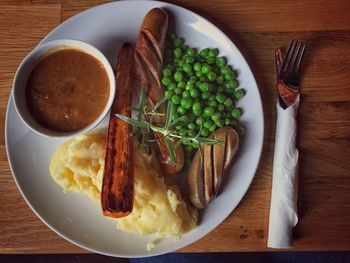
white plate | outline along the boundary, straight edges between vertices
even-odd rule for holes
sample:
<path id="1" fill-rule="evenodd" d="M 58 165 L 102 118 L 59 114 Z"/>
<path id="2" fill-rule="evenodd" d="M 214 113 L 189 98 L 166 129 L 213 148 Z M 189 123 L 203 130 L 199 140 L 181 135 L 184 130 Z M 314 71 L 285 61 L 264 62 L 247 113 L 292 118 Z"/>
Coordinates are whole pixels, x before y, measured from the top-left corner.
<path id="1" fill-rule="evenodd" d="M 226 57 L 229 63 L 237 70 L 240 87 L 246 89 L 246 96 L 239 101 L 239 106 L 243 109 L 244 113 L 241 119 L 247 130 L 245 138 L 234 166 L 227 179 L 222 192 L 209 207 L 204 210 L 202 221 L 196 229 L 182 237 L 180 241 L 176 242 L 172 239 L 163 239 L 155 249 L 150 252 L 146 251 L 146 245 L 151 239 L 150 237 L 124 233 L 116 229 L 114 222 L 103 217 L 99 207 L 90 201 L 88 197 L 69 192 L 64 194 L 61 189 L 51 178 L 48 173 L 49 161 L 56 148 L 62 143 L 62 139 L 49 139 L 38 135 L 30 131 L 20 119 L 15 111 L 11 97 L 8 106 L 6 120 L 5 133 L 8 158 L 16 183 L 24 198 L 38 217 L 54 231 L 74 244 L 94 252 L 112 256 L 125 257 L 141 257 L 161 254 L 177 250 L 198 240 L 218 226 L 235 208 L 244 196 L 255 174 L 261 153 L 263 141 L 263 114 L 260 96 L 256 82 L 252 73 L 244 58 L 236 47 L 218 28 L 202 17 L 186 9 L 166 3 L 150 1 L 123 1 L 101 5 L 83 12 L 71 18 L 57 27 L 43 39 L 42 43 L 52 40 L 67 38 L 85 41 L 101 50 L 113 65 L 115 65 L 117 50 L 124 41 L 134 42 L 141 22 L 145 14 L 153 7 L 162 7 L 169 11 L 176 22 L 176 31 L 178 35 L 184 37 L 188 45 L 200 48 L 207 47 L 217 47 L 220 51 L 220 55 Z M 107 121 L 105 120 L 99 127 L 106 126 Z"/>

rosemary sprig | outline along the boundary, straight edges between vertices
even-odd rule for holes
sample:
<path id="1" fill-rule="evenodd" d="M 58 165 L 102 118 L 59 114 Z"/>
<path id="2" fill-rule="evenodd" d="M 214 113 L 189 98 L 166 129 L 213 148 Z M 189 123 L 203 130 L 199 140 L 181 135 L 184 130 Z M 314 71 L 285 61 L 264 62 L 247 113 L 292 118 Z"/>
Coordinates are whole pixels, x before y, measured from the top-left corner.
<path id="1" fill-rule="evenodd" d="M 132 125 L 137 127 L 137 133 L 141 135 L 141 140 L 144 145 L 147 140 L 145 137 L 149 132 L 151 130 L 164 136 L 166 145 L 170 155 L 170 158 L 173 163 L 177 163 L 176 153 L 176 149 L 181 143 L 184 144 L 190 145 L 195 148 L 199 148 L 203 147 L 201 146 L 218 144 L 223 142 L 215 139 L 202 137 L 200 136 L 201 130 L 193 137 L 179 135 L 178 132 L 174 128 L 176 124 L 184 121 L 181 117 L 172 121 L 172 117 L 174 109 L 174 105 L 169 101 L 167 103 L 167 107 L 166 114 L 157 112 L 157 110 L 160 106 L 166 102 L 166 99 L 164 98 L 156 104 L 147 112 L 146 93 L 144 87 L 141 87 L 140 101 L 138 108 L 134 107 L 130 107 L 130 110 L 138 112 L 138 118 L 136 119 L 126 116 L 119 114 L 115 114 L 115 116 Z M 152 122 L 154 117 L 165 116 L 165 124 L 156 124 Z M 145 116 L 148 116 L 147 121 Z"/>

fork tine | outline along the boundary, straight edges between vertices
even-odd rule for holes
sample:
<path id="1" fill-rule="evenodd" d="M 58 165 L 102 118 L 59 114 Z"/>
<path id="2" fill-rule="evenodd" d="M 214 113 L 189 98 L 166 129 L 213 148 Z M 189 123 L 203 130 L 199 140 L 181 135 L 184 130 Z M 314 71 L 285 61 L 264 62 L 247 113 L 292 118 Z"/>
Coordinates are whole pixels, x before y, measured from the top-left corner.
<path id="1" fill-rule="evenodd" d="M 304 56 L 306 47 L 306 43 L 302 43 L 301 41 L 301 47 L 298 53 L 298 54 L 295 67 L 294 72 L 298 75 L 300 70 L 300 66 Z"/>
<path id="2" fill-rule="evenodd" d="M 289 47 L 286 55 L 283 62 L 282 66 L 281 71 L 287 71 L 288 67 L 288 66 L 290 63 L 291 58 L 294 52 L 296 40 L 295 42 L 293 39 Z"/>
<path id="3" fill-rule="evenodd" d="M 293 51 L 291 60 L 290 61 L 288 65 L 288 72 L 294 72 L 295 63 L 298 57 L 298 55 L 300 50 L 301 44 L 301 42 L 297 41 L 296 40 L 295 49 Z"/>

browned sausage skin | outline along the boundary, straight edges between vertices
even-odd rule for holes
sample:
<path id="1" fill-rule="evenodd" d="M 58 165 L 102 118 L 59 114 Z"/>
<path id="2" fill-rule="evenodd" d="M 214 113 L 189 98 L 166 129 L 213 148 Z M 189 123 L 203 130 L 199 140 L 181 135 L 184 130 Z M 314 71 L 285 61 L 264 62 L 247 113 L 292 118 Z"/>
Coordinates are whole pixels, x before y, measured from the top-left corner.
<path id="1" fill-rule="evenodd" d="M 163 57 L 166 39 L 166 34 L 168 26 L 168 15 L 162 8 L 154 8 L 147 13 L 142 23 L 136 42 L 134 58 L 135 70 L 137 80 L 139 87 L 143 87 L 146 89 L 150 106 L 153 106 L 163 98 L 165 90 L 161 83 L 161 73 L 163 65 Z M 153 134 L 157 138 L 156 148 L 157 154 L 161 165 L 164 172 L 171 174 L 179 173 L 183 169 L 184 163 L 184 152 L 182 146 L 177 147 L 176 150 L 177 164 L 171 162 L 170 155 L 165 143 L 165 137 L 159 134 Z M 159 111 L 165 113 L 166 110 L 163 104 L 159 109 Z M 161 118 L 155 121 L 161 124 L 165 120 Z"/>

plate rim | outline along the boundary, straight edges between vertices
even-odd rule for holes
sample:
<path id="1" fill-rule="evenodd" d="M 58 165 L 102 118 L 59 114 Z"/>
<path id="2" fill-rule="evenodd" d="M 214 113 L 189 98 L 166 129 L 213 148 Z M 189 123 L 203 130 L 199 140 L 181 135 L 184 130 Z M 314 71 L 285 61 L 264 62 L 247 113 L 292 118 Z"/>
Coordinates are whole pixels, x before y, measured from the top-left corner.
<path id="1" fill-rule="evenodd" d="M 171 6 L 190 13 L 199 17 L 205 22 L 212 26 L 213 28 L 221 33 L 228 43 L 236 49 L 244 60 L 247 65 L 247 69 L 251 75 L 253 83 L 257 89 L 257 92 L 259 96 L 259 109 L 261 121 L 261 136 L 257 150 L 258 154 L 258 159 L 253 170 L 255 171 L 253 175 L 249 180 L 246 189 L 244 189 L 243 194 L 237 204 L 227 211 L 216 226 L 203 232 L 200 238 L 186 242 L 175 250 L 178 250 L 188 246 L 198 241 L 206 236 L 224 222 L 230 214 L 234 212 L 234 211 L 241 202 L 249 189 L 256 175 L 258 167 L 260 163 L 264 141 L 265 131 L 265 122 L 262 102 L 261 95 L 258 84 L 249 64 L 238 47 L 234 43 L 220 28 L 206 18 L 191 10 L 175 4 L 159 1 L 136 0 L 131 2 L 146 3 L 152 2 L 156 6 L 162 5 Z M 155 252 L 151 250 L 146 252 L 148 254 L 140 255 L 134 255 L 125 253 L 121 254 L 104 252 L 96 249 L 90 246 L 87 246 L 72 239 L 60 231 L 55 229 L 50 223 L 45 220 L 33 206 L 29 199 L 25 195 L 15 175 L 13 166 L 10 159 L 9 140 L 8 134 L 9 110 L 12 102 L 13 105 L 13 84 L 12 86 L 6 110 L 5 121 L 5 146 L 7 158 L 12 176 L 21 195 L 37 217 L 51 230 L 67 241 L 79 247 L 92 252 L 113 257 L 132 258 L 138 258 L 156 256 L 175 251 L 170 249 L 163 251 Z M 43 37 L 33 49 L 34 49 L 41 45 L 60 27 L 65 24 L 67 24 L 77 16 L 90 11 L 93 9 L 109 5 L 117 5 L 126 1 L 121 1 L 119 2 L 110 2 L 94 6 L 84 10 L 76 14 L 59 24 Z"/>

